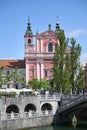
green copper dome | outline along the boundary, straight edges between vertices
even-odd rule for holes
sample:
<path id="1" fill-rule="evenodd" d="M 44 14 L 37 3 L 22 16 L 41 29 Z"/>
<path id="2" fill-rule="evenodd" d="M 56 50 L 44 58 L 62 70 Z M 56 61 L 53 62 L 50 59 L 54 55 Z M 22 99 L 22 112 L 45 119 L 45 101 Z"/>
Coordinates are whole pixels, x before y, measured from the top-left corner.
<path id="1" fill-rule="evenodd" d="M 28 20 L 27 27 L 26 34 L 32 34 L 31 25 L 30 20 L 28 15 Z"/>

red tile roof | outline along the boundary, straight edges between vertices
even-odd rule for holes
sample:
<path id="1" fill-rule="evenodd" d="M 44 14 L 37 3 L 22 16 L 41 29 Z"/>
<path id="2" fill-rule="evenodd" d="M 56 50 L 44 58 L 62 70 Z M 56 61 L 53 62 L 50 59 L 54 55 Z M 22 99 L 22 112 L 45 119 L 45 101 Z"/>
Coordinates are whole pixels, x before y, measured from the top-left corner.
<path id="1" fill-rule="evenodd" d="M 25 60 L 0 60 L 0 67 L 4 66 L 2 67 L 7 68 L 16 68 L 14 67 L 21 68 L 25 68 Z"/>

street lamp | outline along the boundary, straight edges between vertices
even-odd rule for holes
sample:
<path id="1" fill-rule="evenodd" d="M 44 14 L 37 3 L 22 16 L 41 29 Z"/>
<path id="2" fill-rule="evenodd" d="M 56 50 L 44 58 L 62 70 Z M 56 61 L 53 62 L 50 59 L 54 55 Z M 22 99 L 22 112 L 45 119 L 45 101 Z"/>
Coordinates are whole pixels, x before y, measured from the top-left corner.
<path id="1" fill-rule="evenodd" d="M 62 85 L 60 83 L 60 92 L 62 95 Z"/>
<path id="2" fill-rule="evenodd" d="M 70 87 L 70 93 L 72 96 L 72 84 Z"/>

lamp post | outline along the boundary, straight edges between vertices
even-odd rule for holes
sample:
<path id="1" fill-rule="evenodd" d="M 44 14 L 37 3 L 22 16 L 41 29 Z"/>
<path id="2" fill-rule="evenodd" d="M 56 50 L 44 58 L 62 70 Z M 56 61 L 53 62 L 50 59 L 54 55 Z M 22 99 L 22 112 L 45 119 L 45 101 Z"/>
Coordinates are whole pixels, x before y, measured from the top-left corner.
<path id="1" fill-rule="evenodd" d="M 60 83 L 60 94 L 62 94 L 62 85 Z"/>
<path id="2" fill-rule="evenodd" d="M 70 93 L 72 96 L 72 84 L 70 87 Z"/>

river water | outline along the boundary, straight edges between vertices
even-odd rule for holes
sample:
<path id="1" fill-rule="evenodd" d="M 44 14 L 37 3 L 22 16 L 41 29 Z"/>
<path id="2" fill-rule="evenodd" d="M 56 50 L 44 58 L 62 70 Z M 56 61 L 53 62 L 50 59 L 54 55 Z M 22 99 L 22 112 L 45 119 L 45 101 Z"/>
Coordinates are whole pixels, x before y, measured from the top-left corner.
<path id="1" fill-rule="evenodd" d="M 80 127 L 66 126 L 44 126 L 46 127 L 42 127 L 30 128 L 24 130 L 87 130 L 87 127 Z"/>

